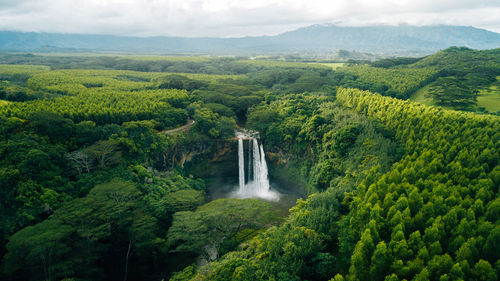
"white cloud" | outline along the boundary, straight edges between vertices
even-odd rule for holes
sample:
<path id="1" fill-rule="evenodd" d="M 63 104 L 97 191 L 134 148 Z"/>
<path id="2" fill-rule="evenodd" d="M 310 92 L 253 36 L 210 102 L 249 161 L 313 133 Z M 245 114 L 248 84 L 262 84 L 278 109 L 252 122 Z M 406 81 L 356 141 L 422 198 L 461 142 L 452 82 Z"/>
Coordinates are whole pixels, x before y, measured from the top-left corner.
<path id="1" fill-rule="evenodd" d="M 341 22 L 345 25 L 394 24 L 404 23 L 420 25 L 437 24 L 469 25 L 500 32 L 500 1 L 496 0 L 310 0 L 87 0 L 83 1 L 67 0 L 0 0 L 0 29 L 11 30 L 76 33 L 87 33 L 148 36 L 157 35 L 192 36 L 217 36 L 221 37 L 253 35 L 269 35 L 316 23 L 333 22 Z"/>

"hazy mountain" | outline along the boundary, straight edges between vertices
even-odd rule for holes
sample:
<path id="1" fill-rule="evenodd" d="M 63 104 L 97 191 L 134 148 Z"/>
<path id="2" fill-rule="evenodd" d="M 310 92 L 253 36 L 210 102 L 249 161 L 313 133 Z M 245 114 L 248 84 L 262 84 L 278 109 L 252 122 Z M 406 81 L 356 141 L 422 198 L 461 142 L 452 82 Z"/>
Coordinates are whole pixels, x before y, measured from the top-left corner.
<path id="1" fill-rule="evenodd" d="M 386 26 L 344 27 L 331 24 L 325 24 L 306 27 L 274 36 L 268 36 L 233 38 L 192 38 L 170 37 L 132 37 L 104 35 L 57 34 L 51 33 L 30 33 L 6 31 L 0 31 L 0 50 L 23 51 L 89 50 L 104 51 L 183 53 L 232 54 L 264 54 L 291 53 L 328 54 L 340 49 L 379 53 L 383 54 L 416 55 L 431 53 L 452 46 L 464 46 L 476 49 L 488 49 L 500 47 L 500 34 L 472 27 L 458 26 Z"/>
<path id="2" fill-rule="evenodd" d="M 432 52 L 452 46 L 463 46 L 475 49 L 490 49 L 500 47 L 500 34 L 472 27 L 458 26 L 424 26 L 420 27 L 403 25 L 404 26 L 378 26 L 356 27 L 344 27 L 333 25 L 314 25 L 279 35 L 274 37 L 283 44 L 288 44 L 296 49 L 321 48 L 329 48 L 379 52 L 399 50 L 416 51 L 425 51 Z"/>

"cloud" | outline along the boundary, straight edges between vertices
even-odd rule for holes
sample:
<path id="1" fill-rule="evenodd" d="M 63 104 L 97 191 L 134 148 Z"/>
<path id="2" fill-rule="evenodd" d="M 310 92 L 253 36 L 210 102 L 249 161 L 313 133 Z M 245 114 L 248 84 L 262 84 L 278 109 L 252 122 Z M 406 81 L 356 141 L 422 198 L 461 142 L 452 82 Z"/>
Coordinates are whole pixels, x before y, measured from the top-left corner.
<path id="1" fill-rule="evenodd" d="M 496 0 L 422 0 L 418 1 L 410 0 L 234 0 L 88 0 L 84 1 L 62 0 L 1 0 L 0 5 L 0 29 L 47 32 L 109 34 L 143 36 L 170 35 L 175 36 L 212 36 L 223 37 L 253 35 L 272 35 L 310 24 L 330 22 L 340 22 L 345 25 L 392 24 L 404 23 L 417 25 L 440 24 L 469 25 L 500 32 L 500 2 Z"/>

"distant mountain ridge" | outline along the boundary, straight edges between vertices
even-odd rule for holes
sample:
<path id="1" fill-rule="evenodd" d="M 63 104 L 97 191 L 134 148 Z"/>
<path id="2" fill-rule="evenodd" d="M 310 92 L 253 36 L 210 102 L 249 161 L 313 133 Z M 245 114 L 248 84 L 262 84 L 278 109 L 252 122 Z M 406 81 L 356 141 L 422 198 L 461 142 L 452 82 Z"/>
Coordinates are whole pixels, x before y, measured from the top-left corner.
<path id="1" fill-rule="evenodd" d="M 208 38 L 158 37 L 134 37 L 107 35 L 68 34 L 4 31 L 0 31 L 0 50 L 9 51 L 37 51 L 62 49 L 67 50 L 142 52 L 155 52 L 187 54 L 260 54 L 307 53 L 311 54 L 322 53 L 331 53 L 340 49 L 379 53 L 384 54 L 414 55 L 428 54 L 452 46 L 463 46 L 475 49 L 491 49 L 500 47 L 500 34 L 482 29 L 464 26 L 411 26 L 407 25 L 395 26 L 380 26 L 348 27 L 331 24 L 323 24 L 310 26 L 272 36 L 265 36 L 234 38 Z"/>

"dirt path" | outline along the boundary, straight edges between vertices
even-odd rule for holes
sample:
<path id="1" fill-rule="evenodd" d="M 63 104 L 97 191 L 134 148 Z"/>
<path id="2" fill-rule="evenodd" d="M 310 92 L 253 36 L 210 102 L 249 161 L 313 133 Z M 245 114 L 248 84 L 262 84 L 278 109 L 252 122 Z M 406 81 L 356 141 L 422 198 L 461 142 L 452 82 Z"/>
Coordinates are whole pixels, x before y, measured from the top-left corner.
<path id="1" fill-rule="evenodd" d="M 169 134 L 172 133 L 186 130 L 190 128 L 195 122 L 194 120 L 188 120 L 188 121 L 185 125 L 175 128 L 167 130 L 160 131 L 159 133 L 165 134 Z"/>

